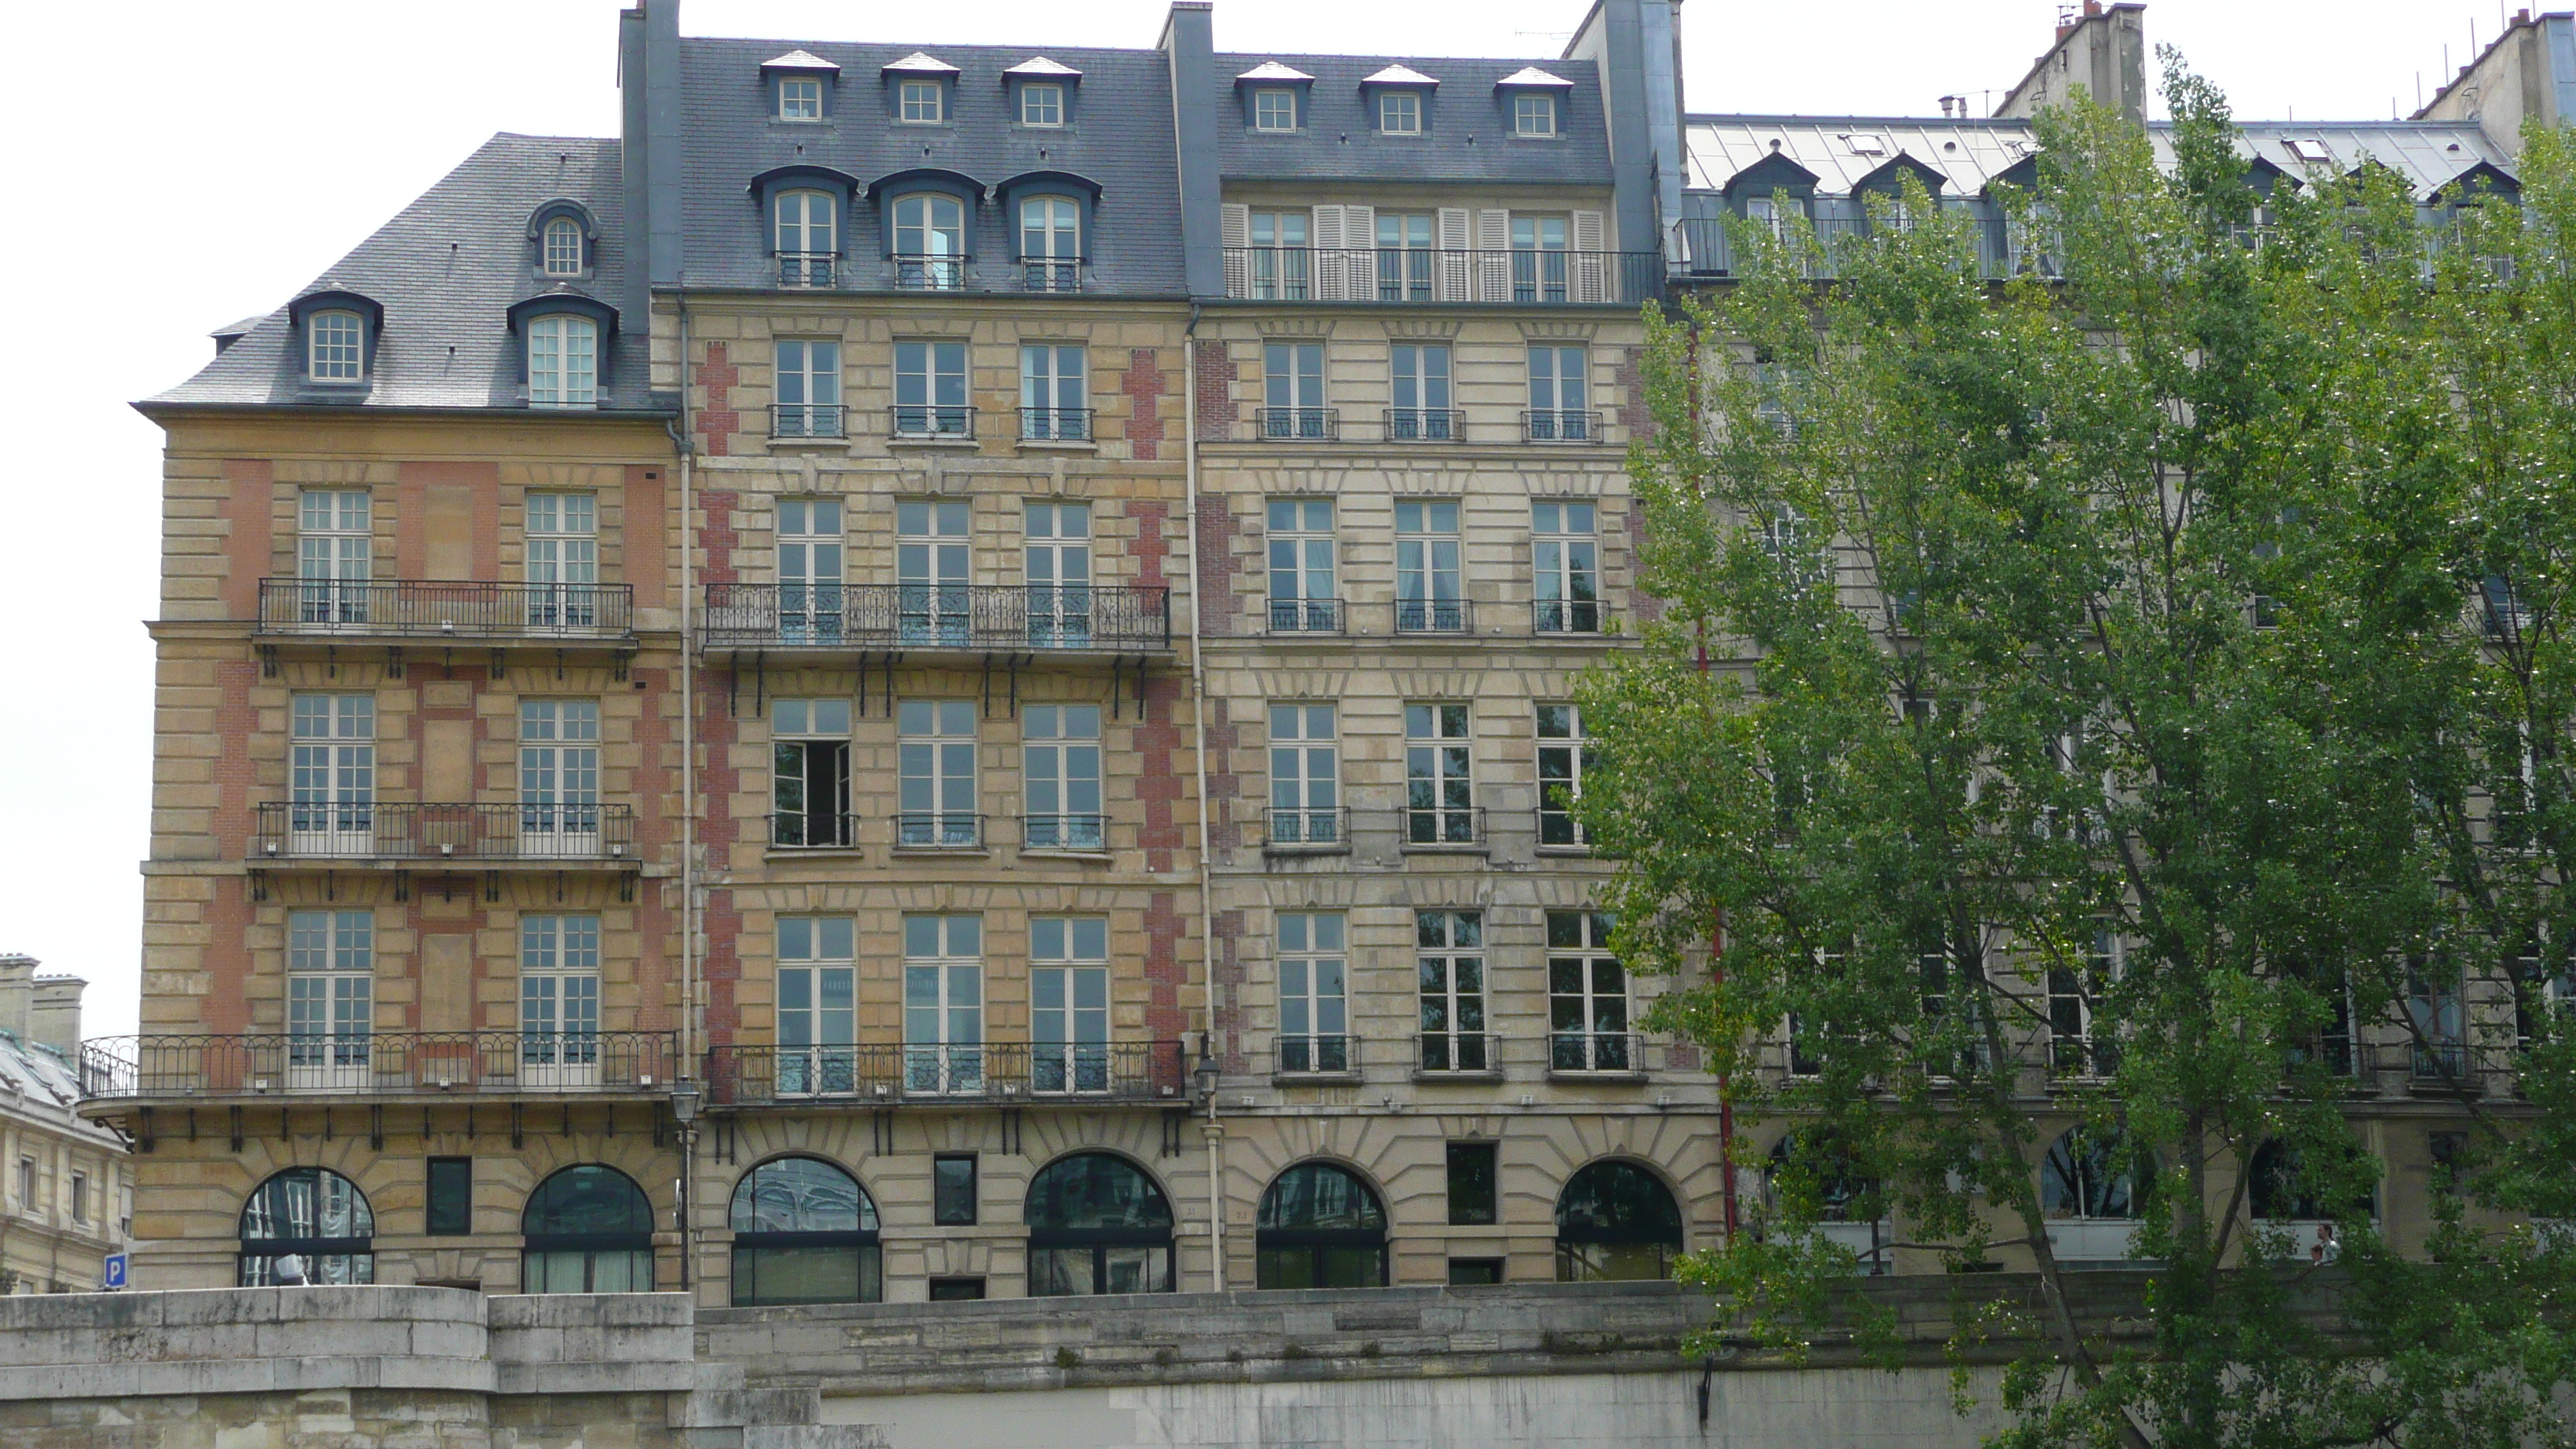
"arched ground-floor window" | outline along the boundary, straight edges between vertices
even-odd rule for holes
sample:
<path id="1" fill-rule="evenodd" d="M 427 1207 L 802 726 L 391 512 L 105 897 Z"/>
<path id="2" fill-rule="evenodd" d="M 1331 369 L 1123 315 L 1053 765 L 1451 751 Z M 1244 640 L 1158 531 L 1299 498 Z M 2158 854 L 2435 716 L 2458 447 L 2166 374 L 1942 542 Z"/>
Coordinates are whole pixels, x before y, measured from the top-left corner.
<path id="1" fill-rule="evenodd" d="M 1290 1167 L 1269 1188 L 1262 1200 L 1257 1221 L 1257 1287 L 1264 1289 L 1378 1287 L 1388 1284 L 1388 1250 L 1385 1213 L 1374 1191 L 1356 1174 L 1331 1163 L 1309 1162 Z"/>
<path id="2" fill-rule="evenodd" d="M 1103 1153 L 1079 1153 L 1050 1164 L 1033 1179 L 1023 1215 L 1029 1229 L 1029 1294 L 1037 1296 L 1171 1292 L 1174 1288 L 1172 1214 L 1162 1190 L 1142 1170 L 1122 1158 Z"/>
<path id="3" fill-rule="evenodd" d="M 603 1165 L 586 1164 L 561 1169 L 540 1183 L 523 1211 L 523 1258 L 521 1291 L 528 1293 L 583 1293 L 648 1292 L 654 1290 L 651 1205 L 642 1190 L 624 1174 Z"/>
<path id="4" fill-rule="evenodd" d="M 279 1260 L 291 1254 L 297 1258 L 304 1282 L 363 1285 L 374 1281 L 372 1213 L 366 1197 L 349 1179 L 321 1167 L 288 1168 L 270 1177 L 251 1194 L 241 1214 L 238 1283 L 242 1286 L 267 1286 L 279 1282 Z"/>
<path id="5" fill-rule="evenodd" d="M 736 1190 L 731 1207 L 732 1247 L 731 1302 L 737 1306 L 881 1301 L 882 1273 L 878 1215 L 865 1189 L 839 1166 L 811 1157 L 787 1157 L 760 1164 L 744 1176 Z"/>
<path id="6" fill-rule="evenodd" d="M 1569 1179 L 1556 1205 L 1558 1281 L 1610 1281 L 1667 1278 L 1683 1241 L 1681 1217 L 1673 1196 L 1655 1176 L 1635 1163 L 1608 1158 L 1585 1166 Z"/>

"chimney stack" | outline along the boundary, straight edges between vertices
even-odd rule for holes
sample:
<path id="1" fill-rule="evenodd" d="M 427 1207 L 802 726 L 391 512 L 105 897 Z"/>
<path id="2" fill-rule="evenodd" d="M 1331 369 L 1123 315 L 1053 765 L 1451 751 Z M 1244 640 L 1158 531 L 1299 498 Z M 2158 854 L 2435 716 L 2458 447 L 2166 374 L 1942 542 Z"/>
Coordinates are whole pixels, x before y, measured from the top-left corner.
<path id="1" fill-rule="evenodd" d="M 20 954 L 0 955 L 0 1028 L 21 1040 L 27 1039 L 35 995 L 34 974 L 37 964 L 36 957 Z"/>
<path id="2" fill-rule="evenodd" d="M 38 978 L 34 983 L 33 1002 L 29 1017 L 28 1035 L 37 1043 L 55 1048 L 67 1059 L 78 1059 L 81 1039 L 81 1005 L 87 981 L 75 975 Z"/>

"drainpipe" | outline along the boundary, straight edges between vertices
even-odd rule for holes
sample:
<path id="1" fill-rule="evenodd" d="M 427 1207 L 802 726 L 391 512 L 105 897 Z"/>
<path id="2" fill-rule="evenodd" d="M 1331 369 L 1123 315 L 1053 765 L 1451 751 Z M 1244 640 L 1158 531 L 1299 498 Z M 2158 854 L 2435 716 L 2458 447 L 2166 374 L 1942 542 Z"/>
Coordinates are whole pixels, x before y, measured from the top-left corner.
<path id="1" fill-rule="evenodd" d="M 1200 318 L 1200 306 L 1194 301 L 1184 335 L 1186 524 L 1190 564 L 1190 604 L 1188 633 L 1198 834 L 1198 885 L 1202 922 L 1202 1063 L 1214 1062 L 1215 942 L 1210 863 L 1212 852 L 1205 731 L 1207 710 L 1201 647 L 1202 578 L 1198 513 L 1198 467 L 1196 400 L 1195 330 Z M 1226 1291 L 1226 1265 L 1223 1242 L 1222 1129 L 1217 1123 L 1218 1078 L 1212 1074 L 1206 1102 L 1212 1287 L 1217 1293 Z"/>
<path id="2" fill-rule="evenodd" d="M 679 420 L 665 429 L 671 430 L 679 465 L 682 602 L 680 608 L 680 668 L 682 771 L 683 982 L 680 1015 L 680 1072 L 683 1085 L 696 1077 L 698 1038 L 698 881 L 695 827 L 697 796 L 695 761 L 695 677 L 692 635 L 696 597 L 694 559 L 696 538 L 690 396 L 690 329 L 685 294 L 674 292 L 678 313 Z M 694 1121 L 684 1119 L 680 1125 L 681 1173 L 680 1231 L 682 1240 L 682 1287 L 694 1281 L 694 1203 L 689 1201 L 695 1140 Z M 689 1119 L 694 1119 L 698 1088 L 685 1086 L 674 1091 L 686 1090 L 690 1102 Z"/>

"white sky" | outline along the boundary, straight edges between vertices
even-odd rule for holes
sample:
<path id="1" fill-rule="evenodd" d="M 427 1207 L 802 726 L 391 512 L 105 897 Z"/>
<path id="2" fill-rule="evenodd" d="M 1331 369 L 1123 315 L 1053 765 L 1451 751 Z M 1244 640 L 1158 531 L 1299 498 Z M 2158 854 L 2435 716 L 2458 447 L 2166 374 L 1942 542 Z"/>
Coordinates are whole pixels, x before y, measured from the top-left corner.
<path id="1" fill-rule="evenodd" d="M 0 251 L 16 341 L 0 352 L 0 396 L 14 398 L 0 573 L 0 945 L 89 978 L 87 1034 L 133 1031 L 139 981 L 140 877 L 149 817 L 151 653 L 140 621 L 156 612 L 158 430 L 125 405 L 182 380 L 212 354 L 207 329 L 277 306 L 495 132 L 614 135 L 616 0 L 253 0 L 131 0 L 105 8 L 59 3 L 15 9 L 1 74 Z M 1691 0 L 1684 13 L 1686 102 L 1698 111 L 1937 114 L 1936 97 L 2006 89 L 2051 40 L 2052 0 L 1844 0 L 1828 5 Z M 2383 118 L 2437 86 L 2446 44 L 2455 67 L 2498 32 L 2500 10 L 2481 0 L 2155 0 L 2145 16 L 2150 44 L 2175 44 L 2250 117 Z M 1553 56 L 1587 0 L 1218 0 L 1215 32 L 1221 50 Z M 921 22 L 843 0 L 686 0 L 683 33 L 825 40 L 1151 46 L 1166 0 L 947 0 Z"/>

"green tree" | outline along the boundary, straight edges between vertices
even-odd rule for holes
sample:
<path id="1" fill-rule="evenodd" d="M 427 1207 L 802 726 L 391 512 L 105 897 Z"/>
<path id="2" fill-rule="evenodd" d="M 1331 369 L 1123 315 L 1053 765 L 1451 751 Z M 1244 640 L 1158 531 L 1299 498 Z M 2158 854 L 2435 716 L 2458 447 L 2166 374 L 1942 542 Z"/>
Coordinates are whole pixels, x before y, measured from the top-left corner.
<path id="1" fill-rule="evenodd" d="M 1640 581 L 1666 608 L 1585 699 L 1602 757 L 1581 805 L 1600 847 L 1624 861 L 1612 892 L 1632 965 L 1677 976 L 1653 1022 L 1700 1042 L 1743 1113 L 1797 1124 L 1756 1228 L 1686 1268 L 1722 1296 L 1723 1331 L 1794 1349 L 1814 1336 L 1855 1254 L 1817 1224 L 1892 1216 L 1907 1261 L 1969 1270 L 2012 1259 L 2037 1269 L 2037 1308 L 2009 1327 L 2031 1350 L 2002 1380 L 2016 1446 L 2562 1443 L 2547 1395 L 2570 1381 L 2569 1252 L 2515 1215 L 2576 1218 L 2576 1046 L 2555 1007 L 2574 940 L 2576 659 L 2563 632 L 2576 537 L 2576 158 L 2564 134 L 2533 138 L 2514 195 L 2472 190 L 2428 210 L 2383 168 L 2254 190 L 2222 97 L 2167 55 L 2168 157 L 2132 124 L 2084 102 L 2040 118 L 2038 185 L 2009 203 L 2010 280 L 1985 276 L 1975 224 L 1916 189 L 1872 204 L 1867 235 L 1826 250 L 1809 231 L 1737 233 L 1740 281 L 1651 325 L 1645 384 L 1658 429 L 1631 457 L 1648 531 Z M 2399 1254 L 2378 1233 L 2379 1172 L 2349 1108 L 2384 1078 L 2450 1105 L 2439 1222 Z M 2050 1224 L 2069 1208 L 2137 1215 L 2134 1259 L 2152 1269 L 2144 1339 L 2101 1339 L 2074 1312 Z M 2336 1224 L 2330 1255 L 2257 1219 L 2256 1202 Z M 2330 1329 L 2300 1306 L 2329 1255 L 2342 1316 Z"/>

